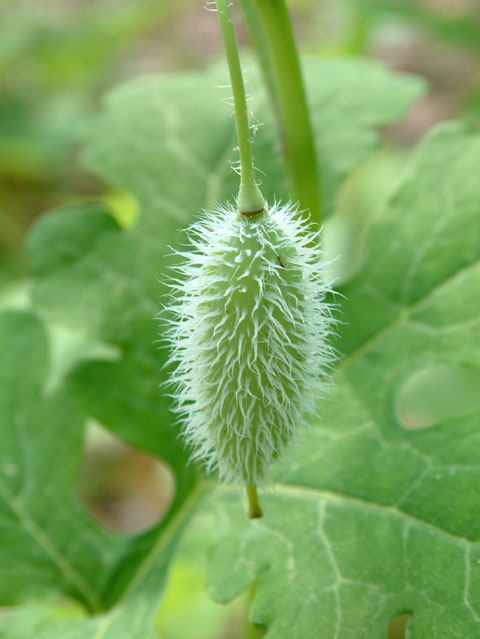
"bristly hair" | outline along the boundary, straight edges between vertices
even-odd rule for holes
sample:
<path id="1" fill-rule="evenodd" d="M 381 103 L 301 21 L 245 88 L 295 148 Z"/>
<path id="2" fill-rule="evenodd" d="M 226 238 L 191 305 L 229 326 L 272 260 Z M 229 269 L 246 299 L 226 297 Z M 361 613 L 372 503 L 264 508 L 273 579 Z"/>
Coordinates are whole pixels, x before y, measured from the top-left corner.
<path id="1" fill-rule="evenodd" d="M 192 458 L 203 461 L 208 472 L 218 469 L 221 480 L 262 484 L 269 482 L 269 469 L 295 435 L 307 415 L 315 413 L 318 399 L 324 394 L 335 353 L 328 339 L 333 329 L 332 306 L 324 299 L 331 286 L 324 280 L 325 266 L 318 236 L 300 215 L 297 206 L 274 204 L 268 211 L 251 217 L 240 216 L 232 205 L 222 206 L 203 215 L 188 231 L 191 248 L 184 252 L 175 251 L 185 260 L 176 269 L 177 279 L 171 279 L 172 301 L 165 311 L 169 317 L 166 337 L 172 350 L 168 363 L 176 366 L 170 380 L 175 410 L 182 422 L 182 432 L 192 451 Z"/>

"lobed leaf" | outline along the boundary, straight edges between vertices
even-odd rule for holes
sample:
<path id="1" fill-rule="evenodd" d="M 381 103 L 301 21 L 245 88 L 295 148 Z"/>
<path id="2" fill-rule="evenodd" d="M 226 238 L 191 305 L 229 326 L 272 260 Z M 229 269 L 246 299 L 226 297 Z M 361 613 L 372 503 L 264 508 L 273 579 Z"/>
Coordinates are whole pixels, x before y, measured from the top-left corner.
<path id="1" fill-rule="evenodd" d="M 275 490 L 265 498 L 263 522 L 246 523 L 240 505 L 227 496 L 218 507 L 229 512 L 222 537 L 212 555 L 209 582 L 214 597 L 225 602 L 258 578 L 250 619 L 268 627 L 265 637 L 320 637 L 384 639 L 390 619 L 407 612 L 413 615 L 408 627 L 409 638 L 460 639 L 477 636 L 480 630 L 480 526 L 476 514 L 480 484 L 479 407 L 468 407 L 422 430 L 407 430 L 398 413 L 397 397 L 404 383 L 419 369 L 433 363 L 480 369 L 480 231 L 479 220 L 480 185 L 475 175 L 480 155 L 479 132 L 461 124 L 447 124 L 431 133 L 412 156 L 398 188 L 394 192 L 373 235 L 363 269 L 341 292 L 345 295 L 338 346 L 344 353 L 335 375 L 335 387 L 320 419 L 278 470 Z"/>

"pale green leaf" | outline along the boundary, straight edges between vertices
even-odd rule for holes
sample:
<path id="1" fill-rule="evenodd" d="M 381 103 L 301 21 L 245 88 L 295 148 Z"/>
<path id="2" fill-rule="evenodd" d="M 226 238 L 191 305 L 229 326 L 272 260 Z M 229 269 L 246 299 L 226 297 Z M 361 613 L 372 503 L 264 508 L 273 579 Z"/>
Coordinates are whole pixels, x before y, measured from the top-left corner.
<path id="1" fill-rule="evenodd" d="M 79 601 L 87 612 L 96 614 L 86 620 L 68 622 L 66 628 L 50 619 L 35 620 L 36 637 L 87 637 L 97 630 L 104 639 L 145 637 L 152 623 L 165 581 L 169 561 L 181 529 L 197 496 L 187 499 L 185 488 L 177 493 L 174 504 L 163 522 L 146 533 L 135 537 L 119 537 L 108 533 L 91 519 L 80 504 L 75 493 L 76 474 L 82 449 L 83 417 L 63 391 L 47 392 L 49 344 L 44 327 L 33 314 L 22 311 L 5 311 L 0 317 L 0 420 L 2 427 L 0 434 L 0 561 L 2 568 L 0 595 L 1 603 L 11 605 L 32 598 L 45 599 L 62 592 Z M 0 617 L 0 629 L 3 622 L 20 636 L 31 639 L 28 629 L 29 614 L 17 624 L 10 624 L 9 617 Z M 113 600 L 118 603 L 114 613 L 101 613 Z"/>
<path id="2" fill-rule="evenodd" d="M 480 137 L 477 131 L 451 123 L 431 134 L 413 155 L 374 232 L 363 269 L 341 292 L 347 298 L 341 302 L 341 322 L 337 346 L 344 353 L 336 371 L 331 399 L 324 403 L 321 417 L 276 472 L 276 489 L 263 496 L 264 518 L 253 523 L 246 520 L 243 507 L 228 492 L 219 505 L 225 529 L 211 556 L 209 587 L 216 600 L 227 601 L 258 579 L 250 619 L 267 627 L 267 638 L 385 639 L 389 620 L 404 613 L 412 614 L 407 636 L 412 639 L 474 639 L 480 632 L 480 522 L 476 515 L 480 490 L 480 414 L 477 406 L 462 406 L 423 430 L 408 430 L 398 416 L 398 395 L 410 377 L 429 363 L 480 369 L 480 184 L 476 176 L 480 155 Z"/>

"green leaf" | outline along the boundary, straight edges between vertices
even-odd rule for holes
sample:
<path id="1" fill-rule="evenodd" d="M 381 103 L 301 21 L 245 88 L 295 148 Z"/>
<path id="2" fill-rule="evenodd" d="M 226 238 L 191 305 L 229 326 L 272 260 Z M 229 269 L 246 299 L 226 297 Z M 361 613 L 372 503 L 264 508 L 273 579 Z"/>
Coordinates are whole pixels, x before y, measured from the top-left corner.
<path id="1" fill-rule="evenodd" d="M 251 612 L 251 621 L 268 626 L 266 638 L 336 637 L 340 639 L 385 639 L 389 620 L 404 613 L 411 613 L 408 638 L 462 639 L 480 634 L 480 523 L 476 514 L 480 489 L 480 410 L 468 406 L 422 430 L 409 430 L 402 424 L 398 411 L 398 395 L 410 377 L 430 363 L 480 369 L 480 235 L 479 218 L 480 184 L 476 178 L 480 152 L 479 132 L 455 123 L 435 130 L 412 155 L 398 188 L 394 191 L 374 233 L 363 269 L 341 292 L 345 295 L 337 346 L 344 353 L 335 375 L 332 396 L 322 408 L 322 417 L 277 470 L 275 491 L 262 496 L 265 518 L 253 523 L 246 521 L 243 508 L 228 492 L 219 505 L 225 527 L 210 557 L 209 588 L 216 600 L 226 601 L 242 592 L 253 580 L 258 580 Z"/>
<path id="2" fill-rule="evenodd" d="M 325 214 L 330 214 L 335 207 L 338 190 L 344 179 L 372 150 L 378 144 L 379 138 L 376 129 L 401 119 L 412 102 L 422 96 L 425 90 L 425 83 L 418 77 L 393 74 L 379 63 L 364 59 L 315 60 L 306 58 L 304 70 L 319 158 L 319 168 L 321 172 Z"/>
<path id="3" fill-rule="evenodd" d="M 100 606 L 99 590 L 106 579 L 106 565 L 115 558 L 123 544 L 94 525 L 75 502 L 71 494 L 81 443 L 82 422 L 66 399 L 58 396 L 42 397 L 44 379 L 48 369 L 48 345 L 44 329 L 35 317 L 27 313 L 10 311 L 0 315 L 0 349 L 1 353 L 0 410 L 1 423 L 0 468 L 1 539 L 0 550 L 3 579 L 0 586 L 0 600 L 10 605 L 26 597 L 59 589 L 77 598 L 89 609 L 98 610 Z"/>
<path id="4" fill-rule="evenodd" d="M 0 421 L 2 425 L 0 447 L 0 561 L 3 579 L 0 584 L 1 604 L 14 604 L 33 597 L 44 599 L 59 593 L 67 594 L 83 604 L 85 610 L 96 615 L 82 621 L 68 622 L 64 633 L 60 621 L 35 620 L 36 637 L 50 637 L 53 630 L 61 637 L 91 637 L 95 628 L 101 637 L 146 637 L 152 623 L 164 583 L 169 561 L 180 532 L 198 494 L 188 497 L 177 493 L 175 503 L 162 523 L 143 535 L 121 538 L 108 533 L 90 519 L 77 500 L 74 487 L 81 449 L 84 419 L 62 390 L 47 395 L 45 387 L 49 369 L 49 343 L 44 327 L 33 314 L 21 311 L 6 311 L 0 315 Z M 18 636 L 31 637 L 28 631 L 30 616 L 21 614 Z M 99 614 L 113 598 L 118 602 L 114 612 Z"/>
<path id="5" fill-rule="evenodd" d="M 109 97 L 104 114 L 84 132 L 87 144 L 84 159 L 87 166 L 110 183 L 132 192 L 140 200 L 143 215 L 166 215 L 173 221 L 188 222 L 193 212 L 212 207 L 219 200 L 229 199 L 238 191 L 238 178 L 228 165 L 238 159 L 231 107 L 221 102 L 231 96 L 229 88 L 218 88 L 228 80 L 223 65 L 207 73 L 140 78 L 117 89 Z M 305 58 L 303 67 L 319 155 L 326 210 L 331 213 L 339 187 L 346 175 L 372 151 L 379 139 L 376 129 L 401 119 L 413 101 L 425 92 L 425 84 L 420 78 L 393 73 L 374 61 L 351 58 L 337 60 Z M 285 171 L 270 108 L 254 69 L 247 70 L 247 87 L 252 96 L 250 104 L 257 126 L 254 138 L 255 163 L 261 174 L 262 189 L 269 200 L 289 197 Z M 195 102 L 187 97 L 195 95 Z"/>

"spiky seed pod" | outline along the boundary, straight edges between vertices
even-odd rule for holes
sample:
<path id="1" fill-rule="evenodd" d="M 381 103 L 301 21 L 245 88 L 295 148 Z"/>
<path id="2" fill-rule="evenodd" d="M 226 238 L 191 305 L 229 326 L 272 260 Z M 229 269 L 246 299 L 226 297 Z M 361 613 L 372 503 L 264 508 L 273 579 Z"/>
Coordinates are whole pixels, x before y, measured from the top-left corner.
<path id="1" fill-rule="evenodd" d="M 233 207 L 227 206 L 207 214 L 188 231 L 193 251 L 180 253 L 185 261 L 178 269 L 180 277 L 172 285 L 175 289 L 173 304 L 168 308 L 174 314 L 168 334 L 172 347 L 170 362 L 175 362 L 176 369 L 173 375 L 175 409 L 182 418 L 184 436 L 193 449 L 192 458 L 204 461 L 208 471 L 218 468 L 220 479 L 255 484 L 268 482 L 270 466 L 282 453 L 286 445 L 295 435 L 305 415 L 313 412 L 332 358 L 332 349 L 327 340 L 332 325 L 331 308 L 324 298 L 329 286 L 323 280 L 324 265 L 317 238 L 291 205 L 274 206 L 267 212 L 251 216 L 238 215 Z"/>

